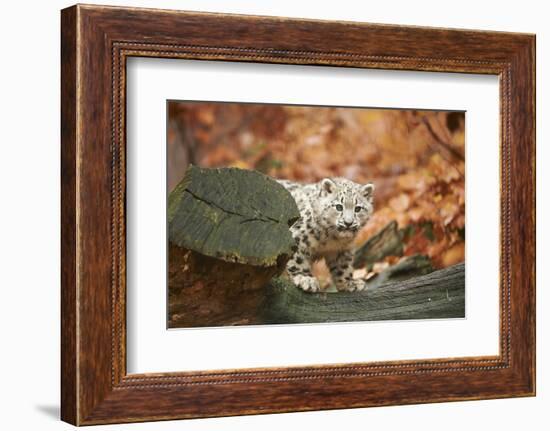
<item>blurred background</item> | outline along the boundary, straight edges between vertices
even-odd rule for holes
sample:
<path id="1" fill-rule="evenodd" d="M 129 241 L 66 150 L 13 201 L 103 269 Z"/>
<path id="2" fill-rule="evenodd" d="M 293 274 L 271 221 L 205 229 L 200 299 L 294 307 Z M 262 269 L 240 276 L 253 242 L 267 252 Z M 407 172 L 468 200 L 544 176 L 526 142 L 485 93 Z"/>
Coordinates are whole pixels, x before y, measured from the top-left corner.
<path id="1" fill-rule="evenodd" d="M 395 220 L 403 238 L 404 256 L 419 254 L 427 255 L 436 269 L 464 261 L 465 217 L 465 112 L 455 112 L 299 106 L 237 103 L 187 102 L 169 101 L 168 106 L 168 190 L 172 190 L 182 178 L 189 163 L 205 167 L 237 167 L 257 170 L 273 177 L 305 182 L 316 182 L 325 177 L 342 176 L 359 183 L 373 182 L 375 186 L 375 214 L 356 239 L 358 246 Z M 403 258 L 399 256 L 388 256 L 367 270 L 377 273 Z M 322 265 L 315 270 L 319 277 L 328 276 Z"/>

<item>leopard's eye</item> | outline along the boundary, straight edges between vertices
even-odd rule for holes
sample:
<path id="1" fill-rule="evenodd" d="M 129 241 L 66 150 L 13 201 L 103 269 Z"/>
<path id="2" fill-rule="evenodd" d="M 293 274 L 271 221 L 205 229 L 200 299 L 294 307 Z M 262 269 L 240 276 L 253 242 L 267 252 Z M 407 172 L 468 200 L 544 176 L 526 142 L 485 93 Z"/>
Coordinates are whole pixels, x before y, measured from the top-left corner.
<path id="1" fill-rule="evenodd" d="M 355 212 L 357 213 L 361 211 L 362 207 L 360 206 L 356 206 L 355 208 Z"/>
<path id="2" fill-rule="evenodd" d="M 343 206 L 340 204 L 338 204 L 334 207 L 336 207 L 336 210 L 341 212 L 342 210 L 343 212 Z"/>

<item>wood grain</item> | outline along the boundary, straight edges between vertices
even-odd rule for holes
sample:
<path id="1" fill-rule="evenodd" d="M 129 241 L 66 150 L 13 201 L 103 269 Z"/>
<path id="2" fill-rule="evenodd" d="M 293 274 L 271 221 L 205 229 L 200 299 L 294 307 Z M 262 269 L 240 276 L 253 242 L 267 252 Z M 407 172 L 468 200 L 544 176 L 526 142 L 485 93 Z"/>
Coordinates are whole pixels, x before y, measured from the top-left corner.
<path id="1" fill-rule="evenodd" d="M 183 251 L 170 245 L 170 257 L 169 272 L 186 264 L 193 276 L 189 287 L 178 284 L 169 284 L 168 328 L 179 328 L 274 324 L 347 322 L 364 321 L 465 318 L 465 264 L 459 264 L 422 275 L 413 275 L 401 280 L 398 274 L 394 279 L 384 277 L 384 272 L 377 276 L 384 278 L 378 283 L 376 278 L 367 282 L 367 289 L 361 292 L 307 293 L 297 288 L 288 278 L 282 277 L 263 279 L 257 282 L 258 276 L 250 273 L 250 269 L 242 265 L 231 264 L 214 259 Z M 221 280 L 212 281 L 212 265 L 218 266 Z M 248 280 L 243 290 L 242 282 L 232 283 L 228 280 L 243 280 Z"/>
<path id="2" fill-rule="evenodd" d="M 78 425 L 119 422 L 356 407 L 533 395 L 535 391 L 535 146 L 534 142 L 535 94 L 535 39 L 534 35 L 259 17 L 79 5 L 62 11 L 62 365 L 62 420 Z M 125 180 L 125 125 L 126 59 L 135 56 L 353 67 L 494 74 L 500 76 L 501 134 L 501 271 L 500 292 L 501 339 L 499 357 L 450 359 L 258 369 L 127 375 L 125 351 Z"/>
<path id="3" fill-rule="evenodd" d="M 76 216 L 77 212 L 76 199 L 76 109 L 77 105 L 76 86 L 76 64 L 77 60 L 76 39 L 77 30 L 76 23 L 76 9 L 72 8 L 62 14 L 61 29 L 61 138 L 62 142 L 61 153 L 61 248 L 62 261 L 61 272 L 61 312 L 62 316 L 61 325 L 61 417 L 72 423 L 77 423 L 77 409 L 78 401 L 76 377 L 78 373 L 77 354 L 77 335 L 76 258 L 77 254 L 76 245 Z"/>
<path id="4" fill-rule="evenodd" d="M 259 323 L 313 323 L 365 321 L 448 318 L 465 318 L 465 264 L 458 264 L 450 267 L 419 276 L 400 281 L 389 281 L 377 287 L 368 288 L 361 292 L 346 292 L 318 294 L 309 294 L 297 288 L 288 280 L 276 279 L 267 290 L 267 296 L 258 314 Z"/>

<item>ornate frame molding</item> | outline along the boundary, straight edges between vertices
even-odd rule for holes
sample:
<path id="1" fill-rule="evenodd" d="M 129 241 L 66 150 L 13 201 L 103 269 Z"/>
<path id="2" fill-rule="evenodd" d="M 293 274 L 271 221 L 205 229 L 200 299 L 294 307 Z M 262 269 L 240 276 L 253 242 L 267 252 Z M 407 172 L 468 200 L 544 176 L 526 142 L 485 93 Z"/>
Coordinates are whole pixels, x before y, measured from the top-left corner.
<path id="1" fill-rule="evenodd" d="M 535 374 L 534 277 L 535 234 L 534 143 L 534 36 L 515 34 L 254 17 L 79 5 L 62 11 L 62 419 L 74 424 L 89 424 L 398 404 L 533 395 Z M 126 58 L 134 56 L 273 63 L 491 74 L 500 76 L 501 130 L 501 209 L 500 354 L 495 357 L 446 358 L 429 360 L 280 368 L 126 375 L 125 242 Z M 253 30 L 260 27 L 272 30 L 259 35 Z M 205 25 L 219 29 L 212 33 L 201 30 Z M 336 41 L 328 36 L 335 32 L 342 36 Z M 318 34 L 317 40 L 308 42 L 309 34 Z M 299 395 L 305 390 L 310 394 L 306 400 Z M 276 37 L 284 28 L 285 38 Z M 249 391 L 259 394 L 251 400 Z"/>

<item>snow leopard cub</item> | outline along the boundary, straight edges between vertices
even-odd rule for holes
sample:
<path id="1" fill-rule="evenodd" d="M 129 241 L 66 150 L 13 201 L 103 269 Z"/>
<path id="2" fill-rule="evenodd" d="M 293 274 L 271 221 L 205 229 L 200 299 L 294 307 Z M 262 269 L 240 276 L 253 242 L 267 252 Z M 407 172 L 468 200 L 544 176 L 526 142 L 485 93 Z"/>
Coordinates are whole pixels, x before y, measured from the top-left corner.
<path id="1" fill-rule="evenodd" d="M 317 183 L 311 184 L 302 184 L 284 180 L 278 180 L 292 195 L 297 204 L 301 217 L 290 229 L 297 244 L 297 250 L 287 264 L 286 269 L 295 285 L 308 292 L 316 292 L 320 290 L 319 282 L 312 274 L 311 269 L 314 261 L 324 258 L 330 270 L 333 281 L 339 291 L 353 291 L 365 289 L 364 280 L 353 279 L 353 240 L 360 229 L 367 223 L 373 212 L 373 199 L 374 185 L 370 183 L 362 185 L 343 178 L 326 178 Z"/>

